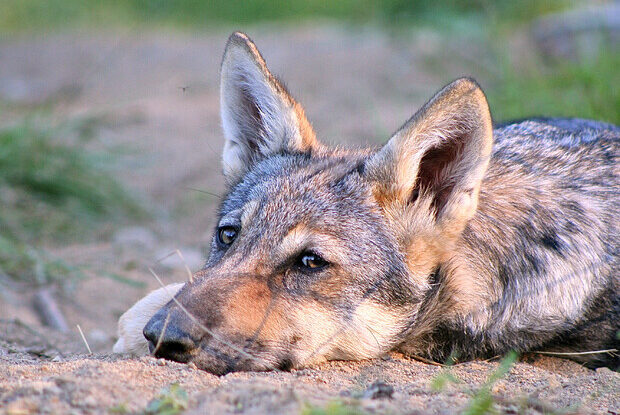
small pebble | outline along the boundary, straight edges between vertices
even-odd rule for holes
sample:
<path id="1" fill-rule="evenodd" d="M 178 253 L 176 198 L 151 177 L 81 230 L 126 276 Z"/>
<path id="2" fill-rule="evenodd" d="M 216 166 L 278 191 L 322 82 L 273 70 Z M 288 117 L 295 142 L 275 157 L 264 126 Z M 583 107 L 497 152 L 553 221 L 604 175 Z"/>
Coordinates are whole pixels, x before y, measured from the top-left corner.
<path id="1" fill-rule="evenodd" d="M 157 365 L 162 366 L 166 366 L 168 362 L 164 359 L 163 358 L 161 359 L 157 359 Z"/>
<path id="2" fill-rule="evenodd" d="M 364 398 L 376 399 L 385 398 L 391 398 L 394 392 L 394 388 L 390 385 L 385 382 L 381 381 L 376 381 L 367 388 L 363 395 Z"/>

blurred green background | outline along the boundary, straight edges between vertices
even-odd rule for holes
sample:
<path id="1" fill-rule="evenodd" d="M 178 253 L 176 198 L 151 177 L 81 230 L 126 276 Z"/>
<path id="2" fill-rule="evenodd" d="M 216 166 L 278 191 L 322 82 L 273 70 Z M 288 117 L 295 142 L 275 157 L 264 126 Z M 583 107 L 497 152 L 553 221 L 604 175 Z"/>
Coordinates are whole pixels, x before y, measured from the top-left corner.
<path id="1" fill-rule="evenodd" d="M 603 15 L 618 11 L 618 2 L 610 0 L 520 0 L 446 0 L 428 1 L 388 0 L 381 1 L 361 0 L 323 1 L 319 0 L 296 0 L 285 2 L 273 0 L 252 0 L 238 1 L 216 0 L 205 1 L 193 0 L 5 0 L 0 3 L 0 32 L 7 36 L 23 33 L 77 30 L 96 31 L 130 26 L 149 30 L 168 29 L 188 31 L 211 31 L 231 27 L 243 28 L 256 24 L 292 25 L 315 20 L 330 20 L 346 26 L 375 25 L 393 33 L 413 27 L 428 27 L 453 36 L 465 35 L 484 43 L 493 51 L 497 67 L 493 68 L 497 86 L 488 91 L 498 119 L 518 118 L 533 114 L 540 114 L 592 118 L 618 123 L 620 102 L 618 91 L 619 78 L 617 69 L 620 62 L 617 46 L 618 28 L 609 26 L 608 21 L 617 21 L 618 17 Z M 608 10 L 593 18 L 587 12 L 557 30 L 565 30 L 556 36 L 566 38 L 558 48 L 576 48 L 568 53 L 570 59 L 560 59 L 556 56 L 541 56 L 534 53 L 530 56 L 511 56 L 506 46 L 515 32 L 550 14 L 593 6 L 608 6 Z M 578 39 L 580 30 L 590 31 L 588 40 Z M 614 38 L 611 46 L 606 38 Z M 591 39 L 595 31 L 597 39 Z"/>
<path id="2" fill-rule="evenodd" d="M 85 33 L 107 33 L 130 28 L 135 31 L 171 33 L 225 33 L 232 28 L 251 31 L 250 27 L 293 28 L 298 24 L 311 24 L 315 21 L 350 29 L 369 27 L 397 40 L 416 30 L 433 33 L 438 45 L 423 55 L 425 68 L 431 72 L 454 67 L 485 79 L 485 88 L 496 120 L 516 119 L 534 115 L 592 118 L 618 124 L 620 120 L 618 29 L 604 17 L 619 4 L 611 1 L 541 0 L 437 0 L 432 2 L 397 0 L 282 1 L 179 0 L 3 0 L 0 4 L 0 46 L 22 39 L 30 39 L 57 33 L 81 35 Z M 0 119 L 0 283 L 15 280 L 41 284 L 62 281 L 81 275 L 83 268 L 50 254 L 45 245 L 107 238 L 117 225 L 150 220 L 150 209 L 144 207 L 143 195 L 128 191 L 125 184 L 113 173 L 115 157 L 110 157 L 109 148 L 88 145 L 98 131 L 88 117 L 59 119 L 50 115 L 58 104 L 53 99 L 42 104 L 25 106 L 0 97 L 0 113 L 11 114 Z M 468 41 L 484 50 L 484 60 L 455 55 L 444 45 L 456 38 Z M 524 46 L 520 40 L 525 37 L 531 40 Z M 599 8 L 599 12 L 588 12 L 589 7 Z"/>
<path id="3" fill-rule="evenodd" d="M 528 0 L 515 1 L 501 0 L 444 0 L 428 1 L 386 0 L 381 1 L 355 0 L 328 1 L 322 0 L 293 0 L 284 2 L 275 0 L 251 0 L 237 1 L 215 0 L 206 1 L 194 0 L 111 0 L 105 1 L 85 0 L 4 0 L 2 11 L 2 26 L 10 30 L 22 30 L 87 25 L 133 24 L 138 23 L 150 25 L 155 23 L 186 27 L 202 28 L 206 25 L 219 25 L 230 23 L 245 25 L 259 22 L 294 21 L 327 18 L 354 23 L 406 23 L 415 20 L 434 20 L 438 22 L 448 19 L 459 19 L 465 16 L 476 17 L 492 15 L 498 19 L 512 22 L 529 20 L 543 14 L 569 8 L 580 2 L 573 0 L 548 0 L 544 1 Z"/>

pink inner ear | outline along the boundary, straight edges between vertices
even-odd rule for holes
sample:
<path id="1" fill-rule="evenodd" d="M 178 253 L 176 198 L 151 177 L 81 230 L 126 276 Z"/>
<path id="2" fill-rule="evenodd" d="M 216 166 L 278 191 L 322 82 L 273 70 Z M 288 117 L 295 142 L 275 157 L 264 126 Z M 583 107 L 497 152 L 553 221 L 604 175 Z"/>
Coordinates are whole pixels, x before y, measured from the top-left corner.
<path id="1" fill-rule="evenodd" d="M 465 134 L 450 137 L 437 147 L 432 148 L 425 153 L 420 162 L 416 186 L 412 194 L 412 200 L 416 199 L 420 193 L 429 194 L 433 197 L 433 206 L 436 213 L 439 213 L 447 203 L 458 178 L 456 175 L 459 162 L 462 156 L 467 138 Z"/>

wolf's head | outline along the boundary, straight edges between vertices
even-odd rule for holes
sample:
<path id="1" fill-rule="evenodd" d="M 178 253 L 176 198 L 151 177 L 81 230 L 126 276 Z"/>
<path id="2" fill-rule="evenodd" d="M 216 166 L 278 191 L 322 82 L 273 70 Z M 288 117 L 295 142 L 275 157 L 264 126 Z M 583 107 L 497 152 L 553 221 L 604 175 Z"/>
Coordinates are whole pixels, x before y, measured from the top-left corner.
<path id="1" fill-rule="evenodd" d="M 261 370 L 296 367 L 331 359 L 361 359 L 376 356 L 391 349 L 416 332 L 419 316 L 430 299 L 437 296 L 436 269 L 450 262 L 451 248 L 476 210 L 481 180 L 487 167 L 492 144 L 491 120 L 485 97 L 475 81 L 461 78 L 444 88 L 417 113 L 381 149 L 356 151 L 329 148 L 319 142 L 301 107 L 270 72 L 253 42 L 243 33 L 234 33 L 228 41 L 221 68 L 221 115 L 226 140 L 222 157 L 228 190 L 221 205 L 208 263 L 176 296 L 152 318 L 143 331 L 156 355 L 184 362 L 191 361 L 207 371 L 219 374 L 237 370 Z"/>

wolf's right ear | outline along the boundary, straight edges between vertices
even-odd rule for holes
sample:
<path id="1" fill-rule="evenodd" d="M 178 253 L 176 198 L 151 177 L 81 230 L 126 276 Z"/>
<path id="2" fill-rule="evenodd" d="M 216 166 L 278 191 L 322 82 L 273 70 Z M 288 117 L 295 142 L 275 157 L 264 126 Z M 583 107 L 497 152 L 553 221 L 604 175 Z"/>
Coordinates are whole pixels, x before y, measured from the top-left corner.
<path id="1" fill-rule="evenodd" d="M 224 54 L 221 69 L 220 97 L 221 103 L 221 115 L 225 139 L 223 155 L 223 172 L 230 184 L 238 181 L 251 167 L 256 162 L 264 158 L 282 151 L 299 152 L 307 152 L 320 146 L 313 130 L 304 113 L 303 109 L 286 90 L 284 86 L 270 73 L 264 60 L 252 40 L 244 33 L 236 32 L 229 37 Z"/>
<path id="2" fill-rule="evenodd" d="M 445 231 L 452 230 L 456 236 L 476 211 L 480 186 L 490 158 L 493 139 L 491 116 L 485 96 L 476 82 L 467 78 L 461 78 L 443 88 L 408 121 L 401 127 L 381 150 L 370 158 L 365 167 L 365 175 L 373 184 L 375 197 L 382 205 L 395 204 L 405 206 L 413 202 L 425 203 L 430 209 L 441 228 Z"/>

